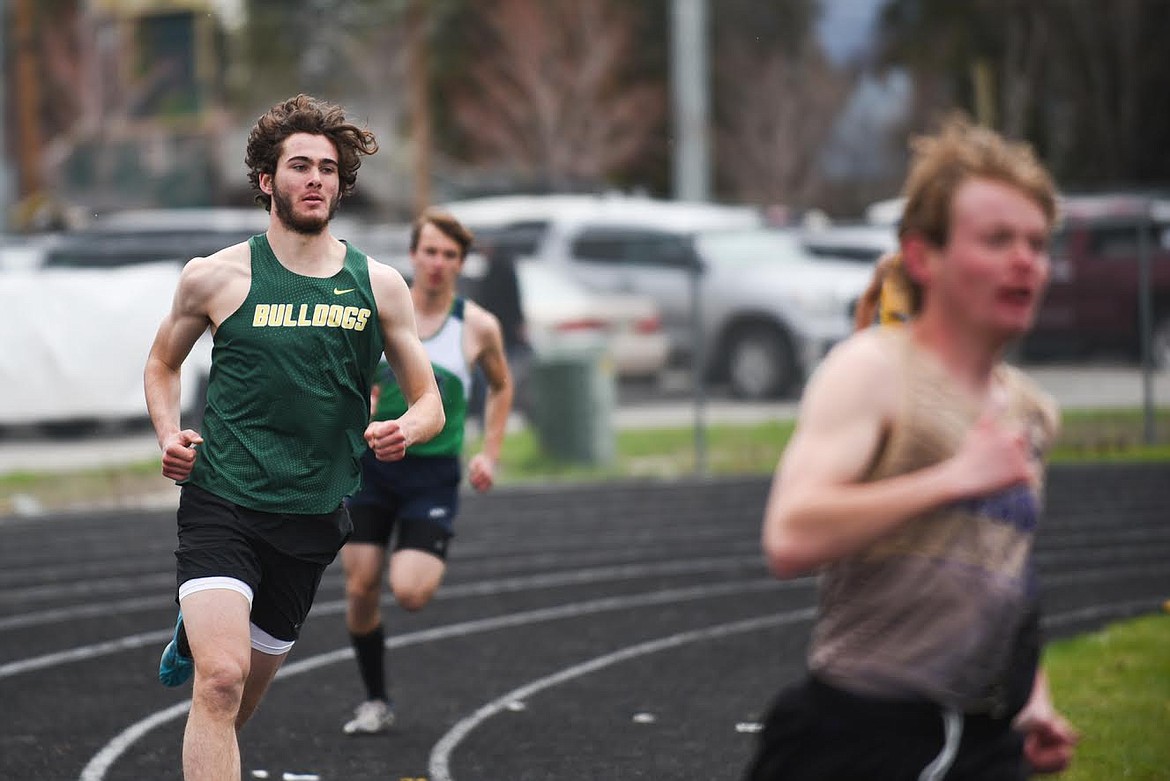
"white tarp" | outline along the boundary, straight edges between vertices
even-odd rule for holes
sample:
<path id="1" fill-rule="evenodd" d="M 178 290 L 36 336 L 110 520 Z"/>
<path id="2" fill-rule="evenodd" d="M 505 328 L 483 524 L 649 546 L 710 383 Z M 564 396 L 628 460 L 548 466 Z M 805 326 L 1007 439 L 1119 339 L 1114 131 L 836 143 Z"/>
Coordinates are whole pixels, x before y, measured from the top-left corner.
<path id="1" fill-rule="evenodd" d="M 158 326 L 170 307 L 182 266 L 169 261 L 105 269 L 75 269 L 57 268 L 0 272 L 0 426 L 84 419 L 112 420 L 146 416 L 142 377 L 146 358 Z M 210 366 L 210 336 L 205 334 L 184 364 L 182 396 L 186 412 L 196 400 L 198 389 Z"/>

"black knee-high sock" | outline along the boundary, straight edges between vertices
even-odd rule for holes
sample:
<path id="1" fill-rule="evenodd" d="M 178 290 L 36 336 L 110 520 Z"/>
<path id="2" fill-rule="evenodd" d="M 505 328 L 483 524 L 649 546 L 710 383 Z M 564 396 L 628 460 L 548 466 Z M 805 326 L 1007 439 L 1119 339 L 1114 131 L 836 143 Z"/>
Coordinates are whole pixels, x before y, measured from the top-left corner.
<path id="1" fill-rule="evenodd" d="M 376 629 L 365 635 L 350 635 L 361 677 L 366 689 L 368 699 L 388 700 L 385 671 L 385 652 L 383 627 L 379 625 Z"/>

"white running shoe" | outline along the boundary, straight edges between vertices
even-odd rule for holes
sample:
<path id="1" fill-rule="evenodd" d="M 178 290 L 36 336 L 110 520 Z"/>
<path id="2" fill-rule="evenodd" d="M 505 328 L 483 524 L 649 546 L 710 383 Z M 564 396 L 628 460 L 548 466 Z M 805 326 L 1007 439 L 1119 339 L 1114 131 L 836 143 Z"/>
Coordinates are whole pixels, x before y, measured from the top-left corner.
<path id="1" fill-rule="evenodd" d="M 384 732 L 395 723 L 395 714 L 391 704 L 381 700 L 370 700 L 361 703 L 354 711 L 354 717 L 344 725 L 343 732 L 348 735 L 370 735 Z"/>

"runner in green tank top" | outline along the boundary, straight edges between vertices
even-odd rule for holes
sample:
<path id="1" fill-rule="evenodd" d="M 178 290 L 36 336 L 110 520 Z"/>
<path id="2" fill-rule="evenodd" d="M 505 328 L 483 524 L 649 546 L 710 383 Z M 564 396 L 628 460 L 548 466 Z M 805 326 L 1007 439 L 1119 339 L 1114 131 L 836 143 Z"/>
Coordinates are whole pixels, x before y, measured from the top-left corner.
<path id="1" fill-rule="evenodd" d="M 249 137 L 246 160 L 257 199 L 271 213 L 266 233 L 185 265 L 171 310 L 161 324 L 147 360 L 144 378 L 147 406 L 161 447 L 163 475 L 181 483 L 177 558 L 180 618 L 160 663 L 159 676 L 164 685 L 177 686 L 194 675 L 191 707 L 184 739 L 183 766 L 185 779 L 241 778 L 237 730 L 248 720 L 299 634 L 323 573 L 352 529 L 341 501 L 359 485 L 359 458 L 368 444 L 377 459 L 400 460 L 408 447 L 431 439 L 443 425 L 441 400 L 417 331 L 409 291 L 400 274 L 333 237 L 328 226 L 341 198 L 352 191 L 361 156 L 377 151 L 373 135 L 347 121 L 341 108 L 301 95 L 276 105 L 258 120 Z M 180 427 L 180 369 L 193 344 L 210 328 L 213 335 L 213 358 L 202 433 Z M 409 407 L 396 419 L 369 423 L 368 398 L 378 358 L 383 352 L 399 380 Z"/>
<path id="2" fill-rule="evenodd" d="M 382 732 L 394 722 L 394 712 L 385 673 L 385 637 L 380 614 L 381 587 L 391 535 L 397 534 L 389 564 L 389 581 L 398 605 L 411 611 L 422 609 L 436 592 L 444 575 L 447 549 L 457 512 L 465 418 L 473 368 L 482 367 L 487 379 L 483 449 L 468 462 L 469 482 L 478 491 L 490 490 L 512 402 L 513 391 L 499 321 L 479 305 L 456 296 L 456 286 L 473 236 L 450 215 L 429 209 L 414 222 L 409 253 L 414 274 L 410 292 L 423 341 L 435 374 L 446 414 L 445 428 L 430 441 L 412 449 L 402 461 L 382 463 L 368 453 L 363 458 L 363 489 L 347 502 L 355 531 L 341 553 L 347 581 L 347 623 L 366 696 L 342 730 L 349 735 Z M 407 400 L 393 372 L 375 388 L 374 419 L 398 417 Z"/>

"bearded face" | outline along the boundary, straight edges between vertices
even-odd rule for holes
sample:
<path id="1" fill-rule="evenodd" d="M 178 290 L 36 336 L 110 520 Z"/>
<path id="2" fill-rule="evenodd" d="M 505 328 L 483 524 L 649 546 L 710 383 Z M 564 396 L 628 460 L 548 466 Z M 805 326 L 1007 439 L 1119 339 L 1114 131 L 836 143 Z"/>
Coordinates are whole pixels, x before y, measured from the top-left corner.
<path id="1" fill-rule="evenodd" d="M 272 207 L 277 218 L 288 228 L 303 235 L 319 235 L 328 225 L 337 211 L 340 201 L 340 194 L 335 194 L 329 204 L 326 212 L 322 213 L 318 210 L 298 209 L 293 197 L 282 189 L 274 177 L 272 196 Z"/>

